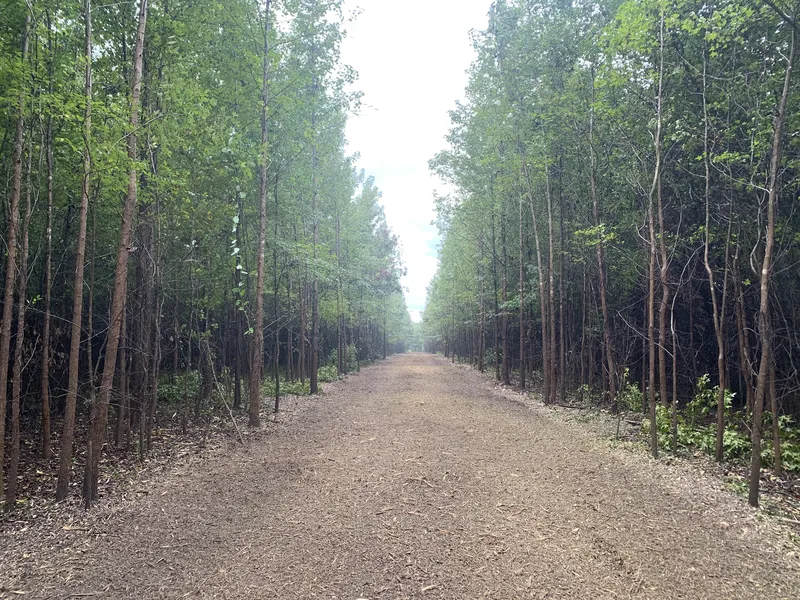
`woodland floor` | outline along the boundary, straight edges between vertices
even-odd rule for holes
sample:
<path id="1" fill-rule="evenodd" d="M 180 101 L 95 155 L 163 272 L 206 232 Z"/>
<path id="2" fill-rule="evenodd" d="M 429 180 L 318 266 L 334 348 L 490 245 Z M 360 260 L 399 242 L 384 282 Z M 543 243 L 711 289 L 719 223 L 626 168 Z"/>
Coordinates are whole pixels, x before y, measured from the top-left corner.
<path id="1" fill-rule="evenodd" d="M 521 402 L 469 369 L 454 367 L 439 357 L 415 354 L 395 357 L 333 386 L 322 397 L 290 403 L 267 435 L 251 439 L 245 447 L 227 446 L 148 483 L 148 492 L 132 500 L 112 500 L 87 514 L 65 512 L 60 521 L 0 532 L 0 597 L 51 598 L 418 598 L 800 598 L 800 562 L 786 532 L 748 508 L 741 499 L 698 471 L 657 462 L 613 446 L 590 429 Z"/>

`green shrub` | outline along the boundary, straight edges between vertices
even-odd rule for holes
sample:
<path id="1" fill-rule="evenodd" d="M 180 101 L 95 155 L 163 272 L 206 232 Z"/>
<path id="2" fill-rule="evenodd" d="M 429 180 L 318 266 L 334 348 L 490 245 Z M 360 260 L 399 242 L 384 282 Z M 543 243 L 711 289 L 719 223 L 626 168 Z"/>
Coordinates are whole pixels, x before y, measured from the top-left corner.
<path id="1" fill-rule="evenodd" d="M 629 380 L 630 373 L 628 367 L 624 371 L 617 400 L 620 409 L 636 412 L 641 412 L 643 407 L 643 394 L 637 385 L 631 383 Z"/>
<path id="2" fill-rule="evenodd" d="M 694 397 L 678 415 L 677 442 L 679 448 L 697 450 L 714 456 L 716 448 L 716 412 L 719 387 L 710 387 L 710 378 L 707 374 L 698 378 L 697 391 Z M 727 460 L 743 462 L 748 460 L 752 451 L 751 441 L 748 432 L 738 425 L 746 422 L 744 415 L 730 411 L 735 394 L 726 389 L 724 397 L 726 416 L 726 427 L 723 433 L 723 454 Z M 780 416 L 779 423 L 781 438 L 781 452 L 783 468 L 788 471 L 800 472 L 800 428 L 794 427 L 791 416 Z M 672 431 L 671 409 L 658 404 L 656 413 L 659 445 L 666 449 L 672 449 Z M 762 458 L 766 466 L 772 466 L 774 462 L 774 454 L 771 439 L 772 413 L 764 412 L 764 434 L 762 452 Z M 645 420 L 642 425 L 642 434 L 650 434 L 650 420 Z M 624 392 L 620 396 L 621 403 Z"/>
<path id="3" fill-rule="evenodd" d="M 333 365 L 326 365 L 319 368 L 318 373 L 318 380 L 321 382 L 333 382 L 339 379 L 337 367 L 335 361 Z"/>
<path id="4" fill-rule="evenodd" d="M 355 344 L 349 344 L 347 347 L 347 362 L 349 370 L 352 371 L 354 370 L 359 371 L 360 369 L 360 365 L 358 359 L 358 352 Z"/>
<path id="5" fill-rule="evenodd" d="M 185 395 L 190 399 L 196 398 L 199 393 L 201 384 L 200 375 L 197 371 L 187 371 L 171 376 L 163 376 L 159 382 L 157 398 L 159 404 L 178 404 L 183 402 Z"/>
<path id="6" fill-rule="evenodd" d="M 304 384 L 298 380 L 293 382 L 288 380 L 280 380 L 280 396 L 294 395 L 299 396 L 310 395 L 310 384 L 307 379 Z M 263 382 L 261 389 L 262 398 L 274 398 L 275 394 L 275 383 L 274 379 L 270 379 Z"/>

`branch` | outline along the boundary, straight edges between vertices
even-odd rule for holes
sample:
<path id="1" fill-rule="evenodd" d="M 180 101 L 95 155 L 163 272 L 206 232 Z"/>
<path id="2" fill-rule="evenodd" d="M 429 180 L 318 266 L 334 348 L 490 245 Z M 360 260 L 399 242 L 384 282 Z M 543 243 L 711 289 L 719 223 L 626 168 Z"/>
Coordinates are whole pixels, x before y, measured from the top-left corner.
<path id="1" fill-rule="evenodd" d="M 797 22 L 796 19 L 790 16 L 785 12 L 772 0 L 763 0 L 780 18 L 793 28 L 796 32 L 800 33 L 800 26 Z"/>

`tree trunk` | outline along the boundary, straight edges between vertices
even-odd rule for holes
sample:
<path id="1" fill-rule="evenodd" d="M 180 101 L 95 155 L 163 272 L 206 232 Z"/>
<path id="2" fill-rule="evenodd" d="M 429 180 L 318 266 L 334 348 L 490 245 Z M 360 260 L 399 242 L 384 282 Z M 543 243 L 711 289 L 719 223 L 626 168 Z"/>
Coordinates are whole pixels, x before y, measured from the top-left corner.
<path id="1" fill-rule="evenodd" d="M 502 316 L 501 321 L 502 349 L 502 381 L 504 385 L 510 385 L 510 363 L 509 350 L 508 311 L 507 307 L 508 297 L 508 254 L 506 230 L 506 221 L 507 217 L 505 207 L 505 201 L 503 201 L 503 208 L 501 218 L 501 241 L 502 263 L 502 307 L 501 312 Z"/>
<path id="2" fill-rule="evenodd" d="M 616 370 L 613 345 L 612 330 L 612 325 L 607 303 L 605 260 L 602 223 L 600 217 L 599 195 L 597 188 L 597 158 L 594 140 L 594 101 L 595 95 L 594 74 L 592 70 L 592 107 L 590 108 L 589 129 L 590 163 L 590 189 L 593 206 L 593 218 L 595 227 L 597 231 L 596 256 L 598 267 L 598 280 L 601 309 L 603 321 L 603 332 L 609 384 L 609 399 L 613 412 L 617 412 Z"/>
<path id="3" fill-rule="evenodd" d="M 719 390 L 717 398 L 717 418 L 715 458 L 719 463 L 723 460 L 724 412 L 724 401 L 727 382 L 725 363 L 724 314 L 725 303 L 720 307 L 718 302 L 714 271 L 711 266 L 709 256 L 710 243 L 711 209 L 711 166 L 709 138 L 710 129 L 707 101 L 707 54 L 704 48 L 703 57 L 703 91 L 702 96 L 704 124 L 704 152 L 705 192 L 704 264 L 708 278 L 712 305 L 712 314 L 718 352 L 717 357 L 717 364 L 719 380 Z M 725 261 L 727 266 L 727 247 Z"/>
<path id="4" fill-rule="evenodd" d="M 546 403 L 550 400 L 550 389 L 553 384 L 551 379 L 550 364 L 549 337 L 547 331 L 547 317 L 546 286 L 544 276 L 543 261 L 534 203 L 534 197 L 528 165 L 524 155 L 522 161 L 532 217 L 537 264 L 540 311 L 542 324 L 541 334 L 542 340 L 543 384 L 543 397 Z"/>
<path id="5" fill-rule="evenodd" d="M 485 260 L 484 251 L 484 240 L 482 236 L 479 243 L 481 253 L 479 270 L 480 284 L 480 325 L 478 341 L 478 369 L 482 374 L 485 370 L 485 354 L 486 332 L 485 280 L 484 265 Z"/>
<path id="6" fill-rule="evenodd" d="M 769 378 L 769 391 L 771 403 L 773 444 L 773 453 L 774 457 L 773 464 L 773 472 L 775 476 L 780 477 L 782 473 L 782 463 L 780 434 L 779 417 L 779 408 L 776 381 L 776 369 L 774 356 L 771 356 Z"/>
<path id="7" fill-rule="evenodd" d="M 46 242 L 46 251 L 44 271 L 44 308 L 42 338 L 41 398 L 42 420 L 42 456 L 44 460 L 49 460 L 52 456 L 51 439 L 52 435 L 51 428 L 50 390 L 49 383 L 51 323 L 52 274 L 52 264 L 53 248 L 52 239 L 54 200 L 54 166 L 53 143 L 53 121 L 52 116 L 48 116 L 46 124 L 45 141 L 45 150 L 47 166 L 47 221 L 45 234 Z M 52 96 L 54 78 L 52 32 L 49 11 L 47 15 L 49 61 L 48 66 L 48 93 Z"/>
<path id="8" fill-rule="evenodd" d="M 317 203 L 318 199 L 317 184 L 317 153 L 315 147 L 313 151 L 312 182 L 313 189 L 312 202 L 313 236 L 313 265 L 314 271 L 311 292 L 311 324 L 312 330 L 311 334 L 310 379 L 310 393 L 313 395 L 318 393 L 319 344 L 319 288 L 317 268 L 318 236 Z M 311 127 L 316 128 L 315 118 L 311 120 L 315 122 Z"/>
<path id="9" fill-rule="evenodd" d="M 287 275 L 287 307 L 288 313 L 287 318 L 288 322 L 287 331 L 287 372 L 291 382 L 295 382 L 294 363 L 293 327 L 292 306 L 292 282 L 291 271 Z"/>
<path id="10" fill-rule="evenodd" d="M 526 337 L 525 320 L 525 306 L 524 287 L 525 273 L 523 217 L 524 216 L 522 199 L 520 196 L 519 205 L 519 291 L 520 295 L 519 302 L 519 357 L 520 366 L 519 369 L 520 389 L 524 390 L 526 386 L 525 359 L 525 341 Z"/>
<path id="11" fill-rule="evenodd" d="M 259 228 L 257 258 L 257 280 L 255 292 L 255 315 L 249 379 L 249 426 L 260 427 L 260 392 L 262 371 L 264 359 L 263 301 L 265 274 L 265 254 L 267 221 L 268 149 L 269 71 L 269 20 L 270 0 L 266 0 L 264 8 L 262 72 L 261 141 L 260 160 Z"/>
<path id="12" fill-rule="evenodd" d="M 737 338 L 739 353 L 740 371 L 744 382 L 746 405 L 745 403 L 746 417 L 749 417 L 752 412 L 754 400 L 752 353 L 749 340 L 750 336 L 739 263 L 740 259 L 740 246 L 738 241 L 741 237 L 740 233 L 737 237 L 737 244 L 733 259 L 733 272 L 737 327 Z"/>
<path id="13" fill-rule="evenodd" d="M 548 309 L 550 338 L 549 343 L 549 362 L 550 370 L 549 403 L 556 404 L 558 385 L 558 377 L 563 377 L 563 374 L 556 374 L 556 357 L 558 353 L 558 348 L 556 336 L 555 301 L 555 289 L 554 272 L 555 268 L 554 257 L 554 245 L 552 199 L 549 174 L 549 164 L 546 160 L 545 166 L 546 194 L 548 221 L 548 235 L 549 239 L 548 254 Z"/>
<path id="14" fill-rule="evenodd" d="M 137 132 L 139 125 L 139 102 L 141 91 L 142 67 L 148 0 L 141 0 L 139 11 L 131 88 L 131 98 L 130 129 L 128 137 L 128 157 L 130 164 L 128 175 L 128 186 L 122 216 L 113 290 L 110 313 L 110 322 L 107 335 L 104 367 L 97 401 L 93 404 L 91 413 L 90 440 L 93 449 L 92 460 L 87 462 L 86 467 L 88 484 L 85 501 L 88 506 L 97 498 L 97 487 L 99 476 L 99 465 L 106 434 L 108 405 L 115 372 L 123 309 L 127 288 L 127 273 L 132 227 L 137 198 Z"/>
<path id="15" fill-rule="evenodd" d="M 783 88 L 774 122 L 774 126 L 769 174 L 766 239 L 760 279 L 760 301 L 758 317 L 758 324 L 761 343 L 761 354 L 756 385 L 751 438 L 752 446 L 749 493 L 748 499 L 751 506 L 758 506 L 759 498 L 761 463 L 761 440 L 762 436 L 764 399 L 767 391 L 771 349 L 771 330 L 769 298 L 769 292 L 775 236 L 776 207 L 778 199 L 779 174 L 781 162 L 782 139 L 795 52 L 796 30 L 792 27 L 792 34 Z"/>
<path id="16" fill-rule="evenodd" d="M 300 316 L 299 333 L 299 355 L 298 360 L 299 378 L 304 387 L 306 375 L 306 350 L 307 328 L 307 283 L 303 282 L 300 291 Z"/>
<path id="17" fill-rule="evenodd" d="M 499 332 L 498 320 L 499 316 L 498 291 L 497 259 L 496 244 L 496 235 L 494 213 L 494 204 L 491 213 L 492 252 L 493 298 L 494 311 L 493 322 L 494 344 L 494 361 L 495 379 L 499 382 L 501 379 L 500 355 Z M 494 196 L 492 193 L 492 199 L 494 203 Z"/>
<path id="18" fill-rule="evenodd" d="M 22 182 L 22 157 L 24 138 L 25 114 L 25 85 L 20 85 L 21 92 L 18 99 L 16 129 L 12 157 L 13 173 L 7 220 L 7 231 L 6 244 L 7 250 L 2 322 L 0 326 L 0 492 L 3 488 L 5 436 L 5 430 L 7 407 L 8 368 L 10 352 L 11 329 L 13 316 L 14 292 L 17 270 L 17 233 L 19 217 L 19 206 Z M 20 63 L 24 70 L 27 59 L 31 22 L 30 15 L 26 14 L 22 42 Z"/>
<path id="19" fill-rule="evenodd" d="M 273 352 L 273 373 L 275 389 L 274 402 L 274 413 L 279 413 L 280 395 L 280 375 L 279 371 L 280 353 L 279 294 L 278 263 L 278 248 L 277 244 L 279 231 L 278 227 L 279 221 L 279 196 L 278 192 L 279 180 L 276 173 L 274 189 L 274 204 L 275 208 L 274 221 L 274 236 L 275 242 L 273 246 L 273 321 L 274 325 Z"/>
<path id="20" fill-rule="evenodd" d="M 654 138 L 654 144 L 656 160 L 652 185 L 649 193 L 648 210 L 649 245 L 648 298 L 647 312 L 648 316 L 648 355 L 649 359 L 648 374 L 648 393 L 650 414 L 651 452 L 654 458 L 658 458 L 659 451 L 658 444 L 658 434 L 655 389 L 656 382 L 655 363 L 656 352 L 655 333 L 655 291 L 656 269 L 656 243 L 654 205 L 655 195 L 661 196 L 661 145 L 662 123 L 662 91 L 664 64 L 663 58 L 664 50 L 664 13 L 662 8 L 660 17 L 659 34 L 659 67 L 656 116 L 656 130 Z"/>
<path id="21" fill-rule="evenodd" d="M 79 214 L 79 226 L 76 249 L 74 284 L 69 357 L 68 383 L 59 461 L 59 467 L 56 490 L 56 501 L 63 501 L 68 493 L 72 464 L 72 457 L 80 362 L 80 342 L 82 326 L 83 293 L 87 219 L 91 170 L 91 125 L 92 103 L 92 43 L 91 0 L 85 0 L 84 5 L 85 33 L 85 58 L 86 62 L 84 99 L 85 103 L 84 128 L 83 176 Z"/>
<path id="22" fill-rule="evenodd" d="M 13 362 L 11 409 L 11 447 L 5 505 L 7 510 L 13 510 L 16 505 L 16 493 L 20 454 L 20 415 L 22 384 L 23 358 L 27 301 L 29 234 L 31 218 L 31 198 L 32 194 L 31 185 L 32 143 L 28 143 L 26 172 L 26 191 L 25 214 L 22 227 L 22 244 L 19 275 L 17 328 Z"/>

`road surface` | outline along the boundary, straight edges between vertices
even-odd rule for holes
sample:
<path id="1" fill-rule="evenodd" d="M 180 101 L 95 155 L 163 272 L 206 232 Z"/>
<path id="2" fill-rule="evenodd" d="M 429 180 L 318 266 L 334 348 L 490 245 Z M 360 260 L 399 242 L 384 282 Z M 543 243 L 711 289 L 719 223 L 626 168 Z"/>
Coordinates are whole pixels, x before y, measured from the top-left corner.
<path id="1" fill-rule="evenodd" d="M 55 528 L 48 548 L 9 557 L 13 580 L 4 584 L 0 568 L 0 596 L 23 590 L 26 598 L 324 598 L 328 599 L 429 598 L 800 598 L 797 559 L 760 527 L 743 501 L 698 479 L 697 484 L 642 456 L 618 449 L 579 426 L 522 404 L 478 374 L 434 356 L 417 354 L 396 357 L 370 368 L 309 403 L 308 409 L 291 423 L 243 449 L 231 447 L 159 481 L 142 499 L 114 509 L 100 507 L 89 528 Z"/>

